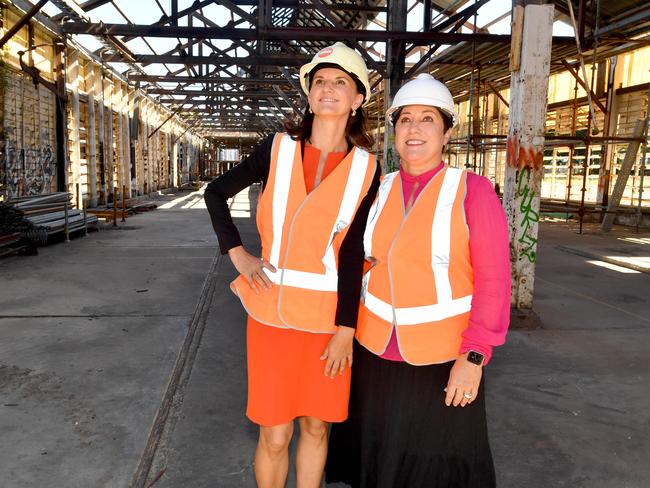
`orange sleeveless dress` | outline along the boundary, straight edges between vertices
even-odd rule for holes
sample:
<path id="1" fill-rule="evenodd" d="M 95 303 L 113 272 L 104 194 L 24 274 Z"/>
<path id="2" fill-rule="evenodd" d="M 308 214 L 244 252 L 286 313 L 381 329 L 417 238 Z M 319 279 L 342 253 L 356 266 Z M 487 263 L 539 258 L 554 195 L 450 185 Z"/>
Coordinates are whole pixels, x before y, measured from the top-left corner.
<path id="1" fill-rule="evenodd" d="M 271 426 L 288 423 L 298 417 L 308 416 L 329 422 L 341 422 L 347 418 L 350 383 L 350 368 L 346 367 L 343 375 L 337 374 L 334 379 L 324 376 L 325 362 L 320 357 L 332 336 L 328 334 L 318 334 L 269 326 L 260 323 L 248 316 L 247 327 L 248 401 L 246 414 L 251 421 L 263 426 Z M 303 166 L 306 188 L 309 193 L 314 189 L 317 175 L 320 150 L 305 144 Z M 321 177 L 322 181 L 344 158 L 346 153 L 329 153 Z"/>

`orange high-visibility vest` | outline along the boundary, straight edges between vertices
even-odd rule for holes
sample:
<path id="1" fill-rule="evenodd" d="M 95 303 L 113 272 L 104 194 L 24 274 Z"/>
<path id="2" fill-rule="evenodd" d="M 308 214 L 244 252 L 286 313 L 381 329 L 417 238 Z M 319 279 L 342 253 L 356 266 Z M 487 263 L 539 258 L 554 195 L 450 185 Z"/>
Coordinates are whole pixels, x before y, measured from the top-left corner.
<path id="1" fill-rule="evenodd" d="M 375 264 L 365 275 L 356 336 L 360 343 L 375 354 L 384 354 L 395 326 L 399 349 L 406 362 L 416 365 L 440 363 L 455 359 L 460 353 L 461 335 L 468 325 L 473 289 L 473 276 L 469 247 L 469 232 L 465 221 L 464 202 L 466 191 L 466 171 L 445 166 L 424 188 L 408 213 L 405 212 L 401 179 L 398 172 L 387 174 L 380 185 L 377 198 L 370 210 L 364 240 L 366 259 Z"/>
<path id="2" fill-rule="evenodd" d="M 307 194 L 304 180 L 300 142 L 292 139 L 287 133 L 276 134 L 273 144 L 269 175 L 257 206 L 257 226 L 261 239 L 263 259 L 268 260 L 278 271 L 274 273 L 265 270 L 272 283 L 271 289 L 255 294 L 241 274 L 231 285 L 250 316 L 259 322 L 276 327 L 291 328 L 318 333 L 334 333 L 336 329 L 335 319 L 338 283 L 338 251 L 358 207 L 369 188 L 376 170 L 375 158 L 365 150 L 355 147 L 313 191 Z"/>

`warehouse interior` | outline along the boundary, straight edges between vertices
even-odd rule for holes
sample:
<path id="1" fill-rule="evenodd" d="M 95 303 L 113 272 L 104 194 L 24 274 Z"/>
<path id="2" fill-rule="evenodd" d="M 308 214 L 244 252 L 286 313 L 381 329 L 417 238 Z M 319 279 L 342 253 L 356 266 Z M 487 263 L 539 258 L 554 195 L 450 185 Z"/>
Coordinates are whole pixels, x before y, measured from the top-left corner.
<path id="1" fill-rule="evenodd" d="M 494 366 L 494 415 L 505 411 L 512 419 L 494 421 L 496 457 L 504 466 L 500 486 L 646 487 L 650 472 L 640 458 L 650 449 L 647 383 L 650 373 L 644 348 L 649 324 L 650 222 L 650 4 L 643 0 L 229 0 L 0 0 L 0 344 L 0 394 L 6 397 L 3 423 L 18 450 L 0 463 L 8 487 L 44 486 L 45 479 L 58 480 L 50 486 L 255 486 L 248 457 L 253 433 L 243 416 L 246 377 L 237 367 L 233 377 L 221 378 L 230 363 L 241 364 L 243 340 L 231 324 L 211 332 L 209 322 L 242 320 L 226 284 L 235 271 L 220 255 L 202 200 L 204 184 L 238 164 L 262 139 L 303 114 L 307 107 L 297 71 L 321 49 L 340 40 L 364 55 L 373 94 L 365 108 L 375 154 L 386 173 L 399 167 L 392 128 L 383 117 L 399 86 L 420 73 L 429 73 L 450 87 L 460 120 L 444 153 L 446 163 L 486 176 L 501 198 L 508 217 L 511 244 L 513 344 Z M 239 194 L 230 205 L 253 248 L 255 195 Z M 230 399 L 205 400 L 202 392 L 214 377 Z M 530 388 L 543 393 L 528 405 L 511 402 Z M 549 430 L 524 429 L 524 416 L 537 416 Z M 55 417 L 70 429 L 48 427 L 48 403 Z M 93 428 L 94 416 L 110 407 L 105 426 Z M 602 390 L 618 399 L 604 407 L 597 399 Z M 106 324 L 93 333 L 82 326 L 86 320 Z M 76 343 L 74 354 L 61 348 L 60 339 Z M 77 403 L 83 394 L 92 398 L 81 414 Z M 57 435 L 69 440 L 55 457 Z M 591 446 L 579 455 L 573 451 L 578 441 Z M 542 395 L 555 395 L 564 406 L 558 407 Z M 625 435 L 610 446 L 606 437 Z M 586 335 L 591 324 L 599 339 Z M 530 360 L 546 365 L 533 371 Z M 112 370 L 128 364 L 129 373 Z M 116 427 L 128 433 L 111 437 Z"/>

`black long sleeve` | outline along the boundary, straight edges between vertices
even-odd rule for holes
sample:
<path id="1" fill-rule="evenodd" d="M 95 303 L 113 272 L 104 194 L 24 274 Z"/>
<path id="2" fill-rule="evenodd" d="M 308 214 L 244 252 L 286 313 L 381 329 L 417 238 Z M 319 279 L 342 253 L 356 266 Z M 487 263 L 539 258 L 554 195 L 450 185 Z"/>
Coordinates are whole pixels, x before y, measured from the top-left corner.
<path id="1" fill-rule="evenodd" d="M 211 218 L 212 224 L 218 239 L 221 253 L 226 254 L 229 250 L 242 244 L 241 237 L 233 221 L 226 201 L 253 183 L 262 182 L 264 189 L 269 172 L 273 140 L 273 136 L 269 136 L 257 146 L 251 155 L 244 159 L 241 163 L 208 184 L 204 196 L 207 208 Z M 362 200 L 339 250 L 338 298 L 336 316 L 336 324 L 351 327 L 356 327 L 363 273 L 364 254 L 363 239 L 368 213 L 377 193 L 382 167 L 378 163 L 372 184 Z"/>
<path id="2" fill-rule="evenodd" d="M 362 200 L 339 250 L 338 293 L 338 299 L 336 315 L 336 324 L 349 327 L 356 328 L 361 292 L 365 254 L 363 239 L 369 211 L 375 199 L 380 182 L 381 172 L 381 165 L 377 161 L 377 168 L 371 185 L 366 195 Z"/>
<path id="3" fill-rule="evenodd" d="M 221 253 L 226 254 L 229 250 L 242 244 L 240 234 L 233 222 L 228 205 L 227 200 L 254 183 L 261 182 L 265 188 L 270 168 L 270 159 L 274 135 L 270 135 L 257 146 L 252 153 L 239 164 L 227 172 L 210 182 L 205 190 L 204 197 L 208 211 L 210 215 L 213 227 L 217 236 Z"/>

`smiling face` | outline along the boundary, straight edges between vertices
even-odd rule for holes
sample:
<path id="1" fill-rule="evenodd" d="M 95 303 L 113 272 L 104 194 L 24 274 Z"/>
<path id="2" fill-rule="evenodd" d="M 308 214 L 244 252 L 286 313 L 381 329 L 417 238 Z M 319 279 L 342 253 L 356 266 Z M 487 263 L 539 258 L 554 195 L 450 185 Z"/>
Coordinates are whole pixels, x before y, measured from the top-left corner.
<path id="1" fill-rule="evenodd" d="M 445 133 L 443 117 L 440 111 L 435 107 L 423 105 L 410 105 L 404 107 L 395 123 L 395 146 L 405 170 L 410 174 L 421 174 L 437 166 L 441 162 L 443 148 L 447 143 L 451 135 L 451 128 Z"/>
<path id="2" fill-rule="evenodd" d="M 308 97 L 310 107 L 316 116 L 328 116 L 347 117 L 350 113 L 352 109 L 356 109 L 363 103 L 363 95 L 358 92 L 355 82 L 345 71 L 335 68 L 320 68 L 312 77 L 311 86 Z"/>

